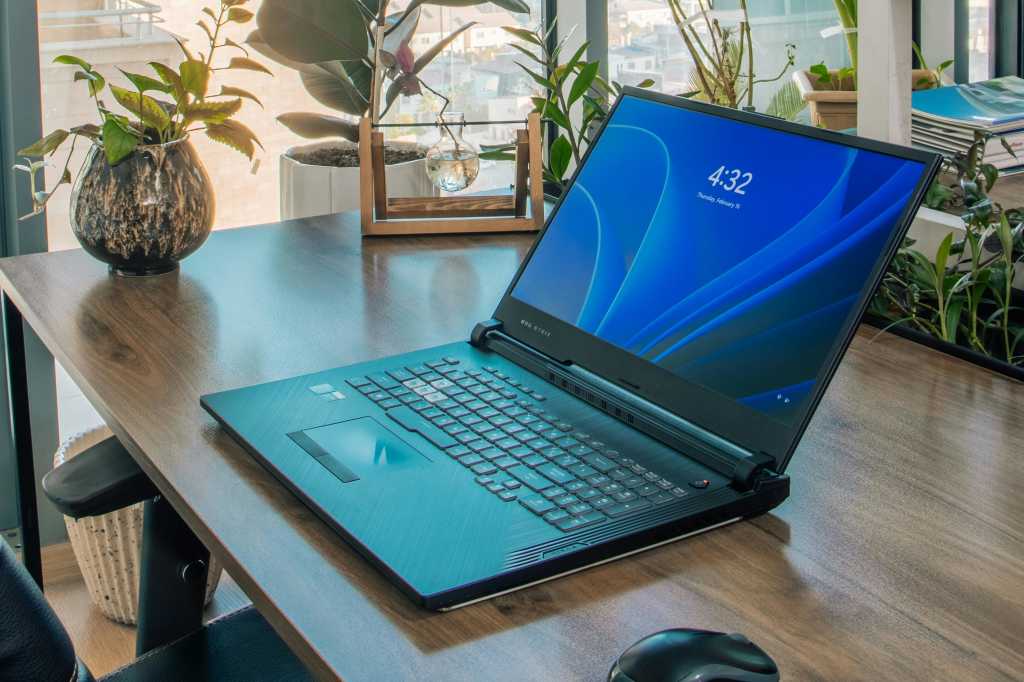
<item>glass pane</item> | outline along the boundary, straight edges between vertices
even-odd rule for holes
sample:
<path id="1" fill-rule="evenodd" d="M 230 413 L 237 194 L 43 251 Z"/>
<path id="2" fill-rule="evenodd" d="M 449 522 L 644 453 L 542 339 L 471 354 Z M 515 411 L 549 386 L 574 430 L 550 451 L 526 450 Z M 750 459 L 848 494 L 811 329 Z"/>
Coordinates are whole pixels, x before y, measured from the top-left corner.
<path id="1" fill-rule="evenodd" d="M 772 80 L 755 86 L 754 106 L 763 112 L 781 87 L 790 87 L 792 68 L 782 73 L 786 60 L 787 44 L 796 44 L 796 68 L 804 68 L 823 61 L 833 68 L 849 66 L 849 59 L 843 35 L 837 31 L 823 38 L 822 32 L 839 24 L 833 0 L 758 0 L 748 3 L 754 47 L 754 71 L 757 78 Z M 693 60 L 679 33 L 666 0 L 609 0 L 609 76 L 624 84 L 635 84 L 647 78 L 653 78 L 655 89 L 674 94 L 688 92 L 698 89 Z M 721 13 L 723 26 L 736 22 L 734 10 L 739 8 L 738 0 L 718 0 L 713 7 Z M 697 0 L 680 0 L 680 6 L 688 16 L 699 16 L 701 2 Z M 706 41 L 708 33 L 704 20 L 699 18 L 692 24 Z"/>
<path id="2" fill-rule="evenodd" d="M 991 0 L 970 0 L 969 7 L 969 33 L 968 38 L 969 60 L 969 80 L 973 82 L 987 80 L 992 76 L 991 66 L 993 57 L 991 46 L 993 9 Z"/>
<path id="3" fill-rule="evenodd" d="M 208 41 L 196 23 L 203 5 L 217 6 L 217 0 L 37 0 L 40 16 L 40 44 L 42 68 L 43 125 L 47 131 L 97 121 L 96 105 L 88 98 L 84 84 L 73 80 L 75 68 L 52 63 L 56 55 L 69 53 L 85 59 L 114 84 L 129 85 L 117 69 L 149 73 L 148 62 L 157 61 L 177 67 L 183 57 L 173 37 L 180 37 L 196 51 Z M 530 0 L 531 16 L 516 15 L 491 5 L 455 8 L 426 7 L 412 49 L 417 56 L 452 31 L 469 22 L 476 22 L 420 75 L 432 88 L 452 98 L 452 108 L 464 112 L 469 120 L 523 119 L 531 107 L 526 76 L 513 62 L 523 57 L 511 49 L 502 25 L 540 25 L 541 0 Z M 264 109 L 247 102 L 237 119 L 255 131 L 266 150 L 259 152 L 256 172 L 242 155 L 199 134 L 191 136 L 212 179 L 217 197 L 215 229 L 270 222 L 280 218 L 280 156 L 291 147 L 307 143 L 275 120 L 282 113 L 301 111 L 337 114 L 314 100 L 305 89 L 298 73 L 253 54 L 274 72 L 274 77 L 251 71 L 218 72 L 211 89 L 217 91 L 222 83 L 250 90 L 262 99 Z M 51 250 L 79 247 L 69 227 L 69 190 L 65 185 L 48 205 L 48 236 Z M 433 121 L 440 110 L 440 99 L 430 94 L 400 99 L 388 116 L 390 122 Z M 513 176 L 510 162 L 483 162 L 480 176 L 469 192 L 509 185 Z M 466 132 L 476 144 L 511 141 L 512 126 L 480 126 Z M 389 129 L 388 137 L 431 144 L 437 139 L 436 129 Z M 255 23 L 228 25 L 224 36 L 241 44 L 255 27 Z M 60 151 L 46 170 L 48 188 L 54 184 L 64 169 L 64 150 Z M 70 162 L 71 173 L 77 173 L 87 147 L 80 142 Z M 257 12 L 261 1 L 253 0 L 246 7 Z M 224 49 L 217 60 L 230 58 L 230 49 Z M 397 12 L 409 3 L 392 2 Z"/>

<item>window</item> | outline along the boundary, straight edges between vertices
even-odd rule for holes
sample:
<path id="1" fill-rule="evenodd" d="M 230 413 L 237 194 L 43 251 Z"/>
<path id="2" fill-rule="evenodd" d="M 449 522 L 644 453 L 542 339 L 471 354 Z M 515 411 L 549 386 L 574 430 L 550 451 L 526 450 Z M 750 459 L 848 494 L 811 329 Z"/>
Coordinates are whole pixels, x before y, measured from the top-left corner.
<path id="1" fill-rule="evenodd" d="M 988 80 L 992 75 L 992 68 L 995 57 L 992 42 L 993 35 L 994 9 L 992 0 L 970 0 L 968 7 L 968 32 L 969 80 L 972 82 Z"/>
<path id="2" fill-rule="evenodd" d="M 608 74 L 613 79 L 630 86 L 649 78 L 654 80 L 654 88 L 669 93 L 689 92 L 696 89 L 692 59 L 678 32 L 667 0 L 608 0 Z M 823 61 L 834 68 L 848 65 L 849 61 L 842 33 L 827 31 L 839 24 L 833 0 L 759 0 L 748 3 L 755 53 L 755 72 L 758 78 L 775 78 L 785 64 L 787 44 L 796 44 L 796 67 L 803 68 Z M 768 107 L 774 94 L 790 82 L 791 76 L 788 71 L 779 80 L 757 86 L 754 105 L 762 111 Z M 719 0 L 714 3 L 716 10 L 726 12 L 739 8 L 738 0 Z M 696 0 L 681 0 L 680 5 L 690 15 L 698 14 L 700 3 Z M 695 23 L 700 32 L 703 21 Z"/>
<path id="3" fill-rule="evenodd" d="M 67 52 L 83 58 L 112 82 L 127 86 L 116 67 L 146 74 L 148 61 L 159 61 L 176 66 L 183 59 L 173 36 L 181 36 L 187 44 L 202 45 L 206 38 L 196 24 L 201 6 L 216 5 L 218 0 L 39 0 L 43 129 L 64 128 L 95 120 L 95 106 L 86 96 L 84 84 L 73 82 L 74 67 L 54 64 L 53 57 Z M 530 0 L 531 16 L 516 15 L 492 5 L 450 8 L 426 5 L 413 49 L 418 55 L 464 23 L 477 22 L 421 74 L 428 85 L 452 98 L 452 107 L 474 120 L 503 120 L 523 118 L 530 108 L 531 83 L 514 61 L 524 58 L 508 46 L 510 36 L 500 28 L 505 25 L 537 26 L 541 20 L 541 0 Z M 265 108 L 247 104 L 238 119 L 256 132 L 264 147 L 255 174 L 240 154 L 201 135 L 192 138 L 212 179 L 217 199 L 216 229 L 274 221 L 280 217 L 279 158 L 290 147 L 305 143 L 274 119 L 280 114 L 293 111 L 331 112 L 311 99 L 296 73 L 261 58 L 275 77 L 253 72 L 232 71 L 231 84 L 259 94 Z M 48 205 L 47 228 L 51 250 L 79 247 L 69 227 L 68 187 L 63 187 Z M 429 93 L 423 97 L 401 98 L 387 118 L 391 122 L 433 121 L 441 102 Z M 483 162 L 474 191 L 511 184 L 512 170 L 510 163 Z M 511 141 L 510 126 L 485 126 L 468 130 L 466 135 L 479 144 Z M 390 129 L 389 136 L 431 144 L 437 138 L 434 129 Z M 228 37 L 242 44 L 255 24 L 231 25 Z M 64 167 L 61 152 L 47 171 L 47 186 L 53 186 Z M 86 145 L 79 143 L 70 169 L 76 172 L 84 158 Z M 253 0 L 247 8 L 258 11 L 259 0 Z M 395 12 L 409 3 L 393 2 Z"/>

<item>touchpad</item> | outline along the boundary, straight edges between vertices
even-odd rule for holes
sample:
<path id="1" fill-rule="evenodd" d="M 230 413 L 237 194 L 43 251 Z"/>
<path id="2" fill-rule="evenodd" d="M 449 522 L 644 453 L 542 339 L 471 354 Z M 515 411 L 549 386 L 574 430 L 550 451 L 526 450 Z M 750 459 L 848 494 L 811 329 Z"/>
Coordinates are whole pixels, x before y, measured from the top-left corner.
<path id="1" fill-rule="evenodd" d="M 363 417 L 288 434 L 290 438 L 344 482 L 349 482 L 377 474 L 429 464 L 431 460 L 371 417 Z"/>

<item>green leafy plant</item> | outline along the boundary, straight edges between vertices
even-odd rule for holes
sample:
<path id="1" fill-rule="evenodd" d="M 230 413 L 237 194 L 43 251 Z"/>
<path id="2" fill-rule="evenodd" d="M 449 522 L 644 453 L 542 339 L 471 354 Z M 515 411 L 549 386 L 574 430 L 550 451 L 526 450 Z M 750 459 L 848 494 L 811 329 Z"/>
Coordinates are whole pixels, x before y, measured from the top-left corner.
<path id="1" fill-rule="evenodd" d="M 871 305 L 870 312 L 893 325 L 903 325 L 1016 366 L 1024 366 L 1024 312 L 1014 288 L 1016 265 L 1024 261 L 1024 208 L 1005 209 L 987 195 L 998 179 L 998 171 L 990 164 L 984 163 L 984 153 L 990 136 L 979 132 L 968 151 L 947 162 L 945 171 L 956 176 L 955 184 L 938 183 L 929 190 L 927 203 L 936 208 L 963 208 L 964 236 L 957 240 L 952 232 L 943 239 L 933 260 L 914 248 L 914 241 L 907 239 L 889 269 Z"/>
<path id="2" fill-rule="evenodd" d="M 245 41 L 254 49 L 275 62 L 298 71 L 306 90 L 319 103 L 344 115 L 340 116 L 300 112 L 283 114 L 277 119 L 296 134 L 306 138 L 342 138 L 352 141 L 359 140 L 358 118 L 368 116 L 377 123 L 400 96 L 420 95 L 424 88 L 448 101 L 422 81 L 420 73 L 463 32 L 471 28 L 474 22 L 464 24 L 418 56 L 413 53 L 410 43 L 417 32 L 423 5 L 455 7 L 491 4 L 515 13 L 529 13 L 529 6 L 522 0 L 412 0 L 403 11 L 388 14 L 389 0 L 264 0 L 257 15 L 257 29 Z"/>
<path id="3" fill-rule="evenodd" d="M 540 114 L 542 119 L 554 123 L 558 132 L 551 142 L 543 173 L 545 181 L 564 190 L 569 168 L 573 162 L 578 164 L 598 127 L 607 116 L 610 102 L 620 95 L 623 87 L 600 76 L 600 62 L 583 59 L 590 43 L 584 42 L 565 63 L 559 62 L 572 32 L 565 36 L 553 48 L 549 48 L 549 41 L 556 28 L 554 21 L 547 32 L 507 26 L 503 29 L 523 43 L 511 45 L 529 59 L 530 64 L 517 63 L 541 89 L 532 99 L 535 112 Z M 480 158 L 496 160 L 511 160 L 513 145 L 501 145 L 484 152 Z M 637 86 L 649 89 L 655 82 L 647 78 Z"/>
<path id="4" fill-rule="evenodd" d="M 685 96 L 732 108 L 753 107 L 755 89 L 757 85 L 779 81 L 795 63 L 796 45 L 786 44 L 786 60 L 778 74 L 769 78 L 758 78 L 755 69 L 753 41 L 746 0 L 738 0 L 742 18 L 735 27 L 723 24 L 718 17 L 713 0 L 698 0 L 697 11 L 690 15 L 679 0 L 667 0 L 674 22 L 695 66 L 692 76 L 692 91 Z M 703 24 L 703 30 L 698 30 L 698 24 Z"/>
<path id="5" fill-rule="evenodd" d="M 14 168 L 29 174 L 34 211 L 23 218 L 39 214 L 58 186 L 73 181 L 69 166 L 77 139 L 84 138 L 102 147 L 110 165 L 115 166 L 144 145 L 165 144 L 182 139 L 190 133 L 202 131 L 213 140 L 227 145 L 252 159 L 259 141 L 249 128 L 233 119 L 247 99 L 263 106 L 255 95 L 243 89 L 224 85 L 215 93 L 210 92 L 211 78 L 216 71 L 245 70 L 272 73 L 250 57 L 244 48 L 221 34 L 226 25 L 248 23 L 254 14 L 244 7 L 248 0 L 221 0 L 218 8 L 202 7 L 203 16 L 198 22 L 209 40 L 209 50 L 195 55 L 179 40 L 179 45 L 185 58 L 176 69 L 159 62 L 150 62 L 154 76 L 120 70 L 135 89 L 123 88 L 110 82 L 89 63 L 77 56 L 63 55 L 54 58 L 56 63 L 78 67 L 73 80 L 85 83 L 97 109 L 99 124 L 92 123 L 53 131 L 35 143 L 17 152 L 26 161 Z M 58 184 L 48 192 L 38 187 L 38 174 L 52 155 L 69 139 L 71 145 Z M 224 47 L 238 52 L 225 64 L 215 65 L 214 56 Z M 127 114 L 112 110 L 102 96 L 107 92 Z"/>

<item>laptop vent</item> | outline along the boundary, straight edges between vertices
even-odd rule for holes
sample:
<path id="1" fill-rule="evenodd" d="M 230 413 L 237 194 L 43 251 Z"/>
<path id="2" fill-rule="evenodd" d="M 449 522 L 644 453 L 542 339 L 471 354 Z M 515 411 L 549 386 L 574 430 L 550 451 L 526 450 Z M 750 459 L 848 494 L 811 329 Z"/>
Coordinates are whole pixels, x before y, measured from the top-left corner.
<path id="1" fill-rule="evenodd" d="M 587 387 L 564 375 L 547 370 L 547 380 L 566 391 L 607 413 L 630 425 L 634 425 L 636 420 L 634 413 L 624 406 L 595 393 Z"/>

